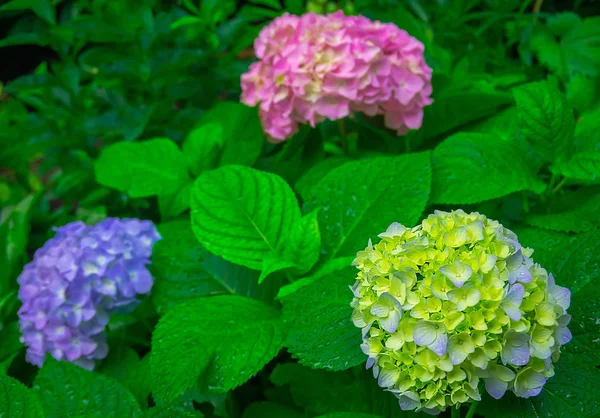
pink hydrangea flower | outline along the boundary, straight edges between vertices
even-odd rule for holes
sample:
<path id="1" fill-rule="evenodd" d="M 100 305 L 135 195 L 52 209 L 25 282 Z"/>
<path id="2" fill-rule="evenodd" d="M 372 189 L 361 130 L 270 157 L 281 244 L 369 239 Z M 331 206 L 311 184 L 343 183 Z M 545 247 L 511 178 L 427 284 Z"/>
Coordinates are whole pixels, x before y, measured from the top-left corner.
<path id="1" fill-rule="evenodd" d="M 423 57 L 424 47 L 422 43 L 393 24 L 372 21 L 362 16 L 346 16 L 341 11 L 328 15 L 306 14 L 299 16 L 285 14 L 277 18 L 262 30 L 253 45 L 258 59 L 241 78 L 242 93 L 241 102 L 251 106 L 259 105 L 259 112 L 263 128 L 273 142 L 280 142 L 293 135 L 301 124 L 308 123 L 313 127 L 325 119 L 335 120 L 343 118 L 356 111 L 372 116 L 383 114 L 386 126 L 402 135 L 421 126 L 424 106 L 431 104 L 431 71 Z"/>

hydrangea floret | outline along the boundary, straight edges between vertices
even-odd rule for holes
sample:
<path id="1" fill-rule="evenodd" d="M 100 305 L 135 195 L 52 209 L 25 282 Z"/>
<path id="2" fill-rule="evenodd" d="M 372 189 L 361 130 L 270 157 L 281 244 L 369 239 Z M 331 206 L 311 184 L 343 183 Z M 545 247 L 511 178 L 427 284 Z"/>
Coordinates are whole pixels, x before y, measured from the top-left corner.
<path id="1" fill-rule="evenodd" d="M 26 360 L 41 368 L 47 352 L 59 360 L 67 360 L 89 369 L 94 367 L 94 360 L 104 358 L 108 351 L 104 330 L 110 315 L 115 312 L 124 313 L 132 311 L 138 303 L 136 296 L 148 293 L 153 285 L 153 279 L 147 268 L 153 245 L 160 237 L 152 222 L 135 219 L 124 219 L 108 218 L 94 226 L 87 226 L 81 222 L 74 222 L 55 229 L 56 235 L 37 250 L 32 261 L 26 265 L 19 277 L 19 295 L 22 305 L 18 312 L 22 335 L 21 340 L 27 347 Z"/>
<path id="2" fill-rule="evenodd" d="M 368 357 L 367 368 L 372 368 L 380 386 L 396 395 L 403 410 L 416 410 L 436 414 L 452 406 L 480 400 L 480 382 L 492 397 L 498 399 L 511 390 L 516 396 L 526 398 L 538 395 L 546 382 L 554 373 L 553 363 L 558 360 L 561 346 L 569 342 L 572 336 L 567 326 L 571 318 L 566 312 L 570 303 L 570 290 L 556 284 L 553 276 L 530 258 L 534 250 L 520 246 L 516 235 L 498 222 L 479 214 L 458 210 L 449 213 L 437 211 L 412 229 L 395 223 L 379 236 L 381 240 L 375 246 L 370 242 L 365 250 L 358 253 L 353 263 L 359 270 L 353 290 L 353 323 L 362 330 L 363 342 L 361 348 Z"/>
<path id="3" fill-rule="evenodd" d="M 326 119 L 337 120 L 348 116 L 355 111 L 371 116 L 383 114 L 385 125 L 402 135 L 421 126 L 424 106 L 431 104 L 431 70 L 424 61 L 424 45 L 405 31 L 390 23 L 383 23 L 360 16 L 345 16 L 342 11 L 327 15 L 309 13 L 299 16 L 285 14 L 275 19 L 261 31 L 254 44 L 255 54 L 259 58 L 241 78 L 242 93 L 241 102 L 251 106 L 260 104 L 259 113 L 263 128 L 273 142 L 283 141 L 295 133 L 301 124 L 309 123 L 312 127 Z"/>

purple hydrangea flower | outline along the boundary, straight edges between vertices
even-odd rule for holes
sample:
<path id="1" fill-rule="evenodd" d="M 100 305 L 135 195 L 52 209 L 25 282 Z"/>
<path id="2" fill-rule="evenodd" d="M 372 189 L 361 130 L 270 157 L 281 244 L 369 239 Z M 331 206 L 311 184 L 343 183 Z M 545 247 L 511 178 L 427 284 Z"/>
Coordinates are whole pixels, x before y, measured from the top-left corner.
<path id="1" fill-rule="evenodd" d="M 94 360 L 104 358 L 108 351 L 104 329 L 111 313 L 130 313 L 138 303 L 136 296 L 149 293 L 153 284 L 153 279 L 146 267 L 149 262 L 153 244 L 161 238 L 152 222 L 135 219 L 123 219 L 109 218 L 92 227 L 80 222 L 74 222 L 55 229 L 56 235 L 37 250 L 32 261 L 26 265 L 18 280 L 20 286 L 19 295 L 22 305 L 18 312 L 22 335 L 21 340 L 27 347 L 26 361 L 41 367 L 47 352 L 59 360 L 67 360 L 89 369 L 94 368 Z"/>

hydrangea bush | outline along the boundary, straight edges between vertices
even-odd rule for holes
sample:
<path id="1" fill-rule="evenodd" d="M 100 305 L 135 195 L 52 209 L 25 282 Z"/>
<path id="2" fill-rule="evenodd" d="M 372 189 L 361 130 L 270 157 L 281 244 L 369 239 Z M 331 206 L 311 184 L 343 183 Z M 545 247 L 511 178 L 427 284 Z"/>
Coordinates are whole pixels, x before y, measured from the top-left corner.
<path id="1" fill-rule="evenodd" d="M 156 418 L 423 418 L 432 414 L 447 418 L 591 418 L 600 416 L 600 324 L 600 183 L 598 19 L 588 1 L 445 1 L 339 0 L 29 1 L 13 0 L 0 5 L 0 148 L 0 417 L 23 418 L 103 417 Z"/>
<path id="2" fill-rule="evenodd" d="M 569 342 L 573 336 L 567 327 L 571 317 L 566 311 L 571 303 L 569 290 L 556 284 L 552 275 L 530 258 L 534 250 L 522 246 L 513 232 L 480 214 L 459 210 L 448 213 L 437 211 L 412 229 L 395 222 L 385 232 L 378 235 L 382 241 L 359 252 L 354 262 L 359 271 L 353 291 L 353 323 L 362 329 L 363 341 L 361 348 L 368 357 L 367 367 L 372 368 L 379 385 L 397 395 L 402 410 L 422 410 L 435 414 L 457 404 L 482 400 L 478 388 L 481 379 L 485 382 L 485 388 L 492 397 L 499 399 L 509 390 L 519 397 L 527 398 L 538 395 L 549 377 L 554 375 L 553 363 L 559 359 L 561 346 Z"/>

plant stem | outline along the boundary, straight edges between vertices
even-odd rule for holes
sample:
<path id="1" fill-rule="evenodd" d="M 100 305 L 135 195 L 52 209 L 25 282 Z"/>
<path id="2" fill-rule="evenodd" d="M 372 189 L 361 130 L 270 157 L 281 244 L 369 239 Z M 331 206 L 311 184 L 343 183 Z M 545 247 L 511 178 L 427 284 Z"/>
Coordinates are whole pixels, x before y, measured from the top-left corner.
<path id="1" fill-rule="evenodd" d="M 567 179 L 565 176 L 552 190 L 552 194 L 556 193 L 565 183 L 566 183 Z"/>
<path id="2" fill-rule="evenodd" d="M 338 119 L 338 126 L 339 130 L 342 149 L 346 155 L 347 153 L 348 155 L 348 147 L 347 140 L 345 123 L 344 119 Z"/>
<path id="3" fill-rule="evenodd" d="M 543 3 L 543 0 L 536 0 L 534 5 L 533 10 L 534 17 L 533 22 L 536 23 L 538 19 L 539 14 Z"/>
<path id="4" fill-rule="evenodd" d="M 478 404 L 479 403 L 475 402 L 471 404 L 465 416 L 465 418 L 473 418 Z"/>
<path id="5" fill-rule="evenodd" d="M 451 407 L 451 418 L 460 418 L 460 409 L 455 407 Z"/>

